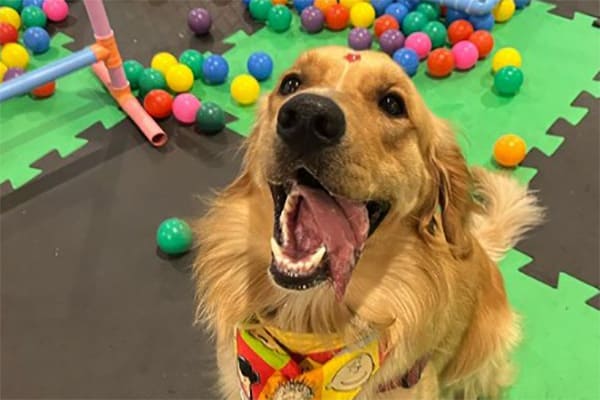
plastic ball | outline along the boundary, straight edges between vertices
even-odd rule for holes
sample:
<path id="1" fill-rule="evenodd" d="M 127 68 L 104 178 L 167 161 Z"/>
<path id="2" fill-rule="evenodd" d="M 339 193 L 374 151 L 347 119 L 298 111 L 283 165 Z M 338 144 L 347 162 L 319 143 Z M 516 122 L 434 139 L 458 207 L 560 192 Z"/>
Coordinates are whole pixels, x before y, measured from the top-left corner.
<path id="1" fill-rule="evenodd" d="M 45 27 L 47 22 L 47 16 L 41 8 L 34 6 L 29 6 L 24 8 L 21 12 L 21 18 L 24 29 L 35 26 L 41 27 Z"/>
<path id="2" fill-rule="evenodd" d="M 188 14 L 187 21 L 188 26 L 191 31 L 198 35 L 204 35 L 209 33 L 212 23 L 212 18 L 209 12 L 204 8 L 195 8 L 190 10 Z"/>
<path id="3" fill-rule="evenodd" d="M 424 27 L 422 31 L 430 38 L 433 48 L 441 47 L 441 46 L 445 45 L 447 37 L 447 32 L 445 26 L 441 22 L 437 21 L 429 21 Z"/>
<path id="4" fill-rule="evenodd" d="M 265 22 L 267 19 L 269 11 L 273 6 L 270 0 L 251 0 L 249 4 L 249 10 L 252 17 L 256 20 L 260 22 Z"/>
<path id="5" fill-rule="evenodd" d="M 185 253 L 189 251 L 193 244 L 193 234 L 189 225 L 184 221 L 178 218 L 170 218 L 163 221 L 159 226 L 156 233 L 156 240 L 158 248 L 164 253 L 168 255 L 177 255 Z"/>
<path id="6" fill-rule="evenodd" d="M 225 82 L 227 78 L 229 71 L 229 66 L 226 60 L 222 56 L 218 55 L 211 55 L 205 59 L 203 66 L 203 77 L 206 83 L 211 84 L 221 84 Z"/>
<path id="7" fill-rule="evenodd" d="M 531 0 L 515 0 L 515 5 L 517 9 L 521 9 L 524 8 L 530 4 Z"/>
<path id="8" fill-rule="evenodd" d="M 267 24 L 273 31 L 281 33 L 286 31 L 290 28 L 292 19 L 292 13 L 286 6 L 282 5 L 275 5 L 269 10 L 267 20 Z"/>
<path id="9" fill-rule="evenodd" d="M 505 22 L 509 20 L 514 14 L 516 6 L 515 5 L 514 0 L 500 0 L 497 4 L 492 11 L 492 15 L 493 15 L 496 22 Z"/>
<path id="10" fill-rule="evenodd" d="M 267 79 L 272 75 L 273 69 L 273 60 L 267 53 L 263 52 L 256 52 L 251 54 L 247 62 L 247 69 L 250 74 L 259 81 L 263 81 Z"/>
<path id="11" fill-rule="evenodd" d="M 348 44 L 352 49 L 360 51 L 361 50 L 366 50 L 371 48 L 372 44 L 372 38 L 371 34 L 368 29 L 364 28 L 353 28 L 350 32 L 348 38 Z"/>
<path id="12" fill-rule="evenodd" d="M 375 36 L 379 38 L 384 32 L 391 29 L 394 30 L 398 30 L 400 27 L 398 21 L 393 16 L 389 15 L 383 15 L 375 20 L 374 26 L 374 30 Z"/>
<path id="13" fill-rule="evenodd" d="M 10 67 L 12 68 L 8 68 L 3 77 L 3 82 L 6 82 L 16 78 L 24 74 L 25 70 L 21 68 L 15 67 Z"/>
<path id="14" fill-rule="evenodd" d="M 428 74 L 433 77 L 440 78 L 450 75 L 454 67 L 454 57 L 452 53 L 449 49 L 445 48 L 439 48 L 432 51 L 429 55 L 427 60 Z"/>
<path id="15" fill-rule="evenodd" d="M 306 32 L 311 33 L 317 33 L 321 31 L 324 27 L 325 17 L 323 13 L 318 9 L 312 6 L 309 6 L 302 11 L 301 16 L 301 23 Z"/>
<path id="16" fill-rule="evenodd" d="M 123 64 L 123 68 L 125 72 L 127 80 L 129 81 L 131 89 L 136 90 L 139 86 L 139 80 L 141 75 L 144 70 L 144 68 L 142 64 L 135 60 L 126 60 Z"/>
<path id="17" fill-rule="evenodd" d="M 421 0 L 396 0 L 397 2 L 402 4 L 406 6 L 409 11 L 412 11 L 417 7 Z"/>
<path id="18" fill-rule="evenodd" d="M 413 12 L 408 13 L 404 20 L 402 24 L 402 30 L 406 36 L 412 33 L 420 31 L 424 28 L 428 21 L 427 17 L 421 13 L 416 11 L 411 11 Z"/>
<path id="19" fill-rule="evenodd" d="M 198 130 L 202 133 L 209 134 L 216 134 L 225 128 L 225 116 L 223 110 L 216 104 L 212 102 L 204 102 L 198 111 L 196 117 L 196 122 Z"/>
<path id="20" fill-rule="evenodd" d="M 190 91 L 193 86 L 194 82 L 194 78 L 193 73 L 189 67 L 183 64 L 178 63 L 167 70 L 166 79 L 167 85 L 173 92 L 178 93 Z"/>
<path id="21" fill-rule="evenodd" d="M 392 3 L 386 8 L 385 13 L 385 14 L 393 16 L 397 21 L 400 25 L 404 19 L 409 12 L 408 8 L 403 4 L 401 3 Z"/>
<path id="22" fill-rule="evenodd" d="M 179 63 L 188 66 L 193 73 L 194 79 L 198 79 L 202 77 L 202 70 L 204 62 L 204 57 L 201 53 L 196 50 L 192 49 L 188 49 L 181 53 L 179 57 Z"/>
<path id="23" fill-rule="evenodd" d="M 254 103 L 258 100 L 260 93 L 260 87 L 258 81 L 252 76 L 248 74 L 241 74 L 234 78 L 230 87 L 230 93 L 233 99 L 240 105 L 250 105 Z"/>
<path id="24" fill-rule="evenodd" d="M 4 6 L 9 7 L 13 9 L 18 12 L 22 9 L 23 5 L 23 4 L 22 0 L 0 0 L 0 6 Z"/>
<path id="25" fill-rule="evenodd" d="M 26 49 L 21 45 L 17 43 L 8 43 L 1 48 L 0 54 L 0 58 L 3 63 L 9 68 L 19 68 L 26 69 L 28 65 L 29 61 L 29 55 Z"/>
<path id="26" fill-rule="evenodd" d="M 201 102 L 193 94 L 187 93 L 183 93 L 177 95 L 174 99 L 172 105 L 172 113 L 176 120 L 184 124 L 191 124 L 195 122 L 198 110 L 201 106 Z"/>
<path id="27" fill-rule="evenodd" d="M 3 45 L 9 43 L 17 42 L 19 34 L 16 28 L 12 25 L 6 22 L 0 22 L 0 45 Z"/>
<path id="28" fill-rule="evenodd" d="M 421 32 L 416 32 L 409 35 L 406 39 L 404 45 L 407 48 L 413 49 L 416 52 L 420 59 L 426 58 L 431 50 L 432 46 L 431 40 L 429 38 L 425 33 Z"/>
<path id="29" fill-rule="evenodd" d="M 23 39 L 25 46 L 35 54 L 41 54 L 47 52 L 50 46 L 50 37 L 46 30 L 40 27 L 31 27 L 24 32 Z"/>
<path id="30" fill-rule="evenodd" d="M 506 96 L 512 96 L 516 94 L 519 90 L 523 83 L 524 79 L 523 73 L 519 68 L 512 66 L 506 66 L 497 71 L 494 77 L 494 87 L 497 92 L 501 95 Z"/>
<path id="31" fill-rule="evenodd" d="M 8 68 L 4 63 L 0 61 L 0 82 L 2 82 L 5 75 L 8 69 Z"/>
<path id="32" fill-rule="evenodd" d="M 385 11 L 388 6 L 394 2 L 394 0 L 370 0 L 370 1 L 372 5 L 375 10 L 377 16 L 379 16 L 385 14 Z"/>
<path id="33" fill-rule="evenodd" d="M 415 10 L 416 11 L 420 12 L 427 17 L 429 21 L 433 21 L 438 19 L 440 15 L 440 9 L 439 5 L 433 3 L 423 2 L 418 4 Z"/>
<path id="34" fill-rule="evenodd" d="M 55 81 L 51 81 L 32 90 L 31 95 L 36 98 L 47 98 L 51 96 L 55 93 L 56 84 Z"/>
<path id="35" fill-rule="evenodd" d="M 456 69 L 461 70 L 467 70 L 473 67 L 476 63 L 479 57 L 478 51 L 476 46 L 472 43 L 468 41 L 464 40 L 457 43 L 452 47 L 452 53 L 454 57 L 455 65 Z"/>
<path id="36" fill-rule="evenodd" d="M 506 66 L 510 66 L 521 67 L 522 63 L 521 55 L 517 50 L 513 48 L 507 47 L 508 48 L 503 48 L 497 51 L 492 60 L 492 71 L 495 73 L 502 68 Z"/>
<path id="37" fill-rule="evenodd" d="M 152 57 L 150 67 L 160 72 L 166 76 L 167 70 L 178 63 L 178 61 L 176 57 L 170 53 L 166 52 L 159 52 Z"/>
<path id="38" fill-rule="evenodd" d="M 68 17 L 69 9 L 68 3 L 64 0 L 44 0 L 42 8 L 46 15 L 49 20 L 53 22 L 59 22 L 63 21 Z"/>
<path id="39" fill-rule="evenodd" d="M 345 29 L 348 26 L 350 13 L 348 9 L 340 4 L 336 4 L 328 9 L 325 15 L 327 27 L 333 31 L 337 31 Z"/>
<path id="40" fill-rule="evenodd" d="M 273 5 L 287 5 L 288 0 L 272 0 Z"/>
<path id="41" fill-rule="evenodd" d="M 30 6 L 36 6 L 42 8 L 43 6 L 44 0 L 24 0 L 22 1 L 22 5 L 23 7 Z"/>
<path id="42" fill-rule="evenodd" d="M 477 47 L 480 59 L 484 58 L 490 53 L 494 46 L 494 40 L 492 36 L 488 31 L 482 30 L 478 30 L 469 36 L 468 40 L 474 44 Z"/>
<path id="43" fill-rule="evenodd" d="M 320 10 L 324 15 L 325 15 L 328 9 L 333 6 L 337 4 L 337 0 L 314 0 L 313 6 Z"/>
<path id="44" fill-rule="evenodd" d="M 406 48 L 402 48 L 393 53 L 393 59 L 396 63 L 402 67 L 406 74 L 410 76 L 414 76 L 418 70 L 419 62 L 419 57 L 415 51 L 411 49 Z"/>
<path id="45" fill-rule="evenodd" d="M 339 4 L 349 9 L 349 10 L 355 5 L 361 2 L 363 2 L 366 0 L 339 0 Z"/>
<path id="46" fill-rule="evenodd" d="M 5 22 L 11 24 L 18 31 L 21 26 L 22 22 L 18 12 L 13 9 L 9 7 L 0 7 L 0 22 Z"/>
<path id="47" fill-rule="evenodd" d="M 473 27 L 468 21 L 464 20 L 458 20 L 449 25 L 447 33 L 448 35 L 448 41 L 453 45 L 461 41 L 467 40 L 474 31 Z"/>
<path id="48" fill-rule="evenodd" d="M 163 75 L 158 70 L 151 68 L 145 68 L 142 72 L 138 80 L 139 93 L 143 97 L 152 90 L 157 89 L 167 89 L 166 81 Z"/>
<path id="49" fill-rule="evenodd" d="M 502 136 L 495 142 L 493 150 L 494 158 L 497 164 L 501 166 L 510 168 L 515 167 L 524 160 L 527 150 L 525 141 L 517 135 L 513 134 L 507 134 Z"/>
<path id="50" fill-rule="evenodd" d="M 351 23 L 354 27 L 358 27 L 367 28 L 371 26 L 375 20 L 376 14 L 375 10 L 371 4 L 364 2 L 360 2 L 352 7 L 350 11 L 350 19 Z"/>
<path id="51" fill-rule="evenodd" d="M 493 15 L 490 13 L 482 15 L 476 16 L 468 16 L 468 20 L 473 26 L 474 30 L 483 30 L 490 31 L 493 29 L 495 22 Z"/>
<path id="52" fill-rule="evenodd" d="M 155 118 L 165 118 L 171 115 L 173 99 L 172 95 L 164 90 L 160 89 L 154 89 L 148 92 L 144 98 L 143 104 L 144 108 L 148 113 L 151 116 Z"/>
<path id="53" fill-rule="evenodd" d="M 390 55 L 394 54 L 395 51 L 401 48 L 404 44 L 405 38 L 401 31 L 397 30 L 388 30 L 383 33 L 379 39 L 380 48 L 384 52 Z"/>
<path id="54" fill-rule="evenodd" d="M 313 5 L 314 4 L 314 0 L 293 0 L 293 5 L 299 14 L 300 13 L 306 8 Z"/>
<path id="55" fill-rule="evenodd" d="M 446 25 L 449 25 L 448 26 L 455 21 L 458 20 L 464 19 L 465 20 L 469 18 L 469 15 L 463 11 L 452 8 L 448 8 L 446 12 Z"/>

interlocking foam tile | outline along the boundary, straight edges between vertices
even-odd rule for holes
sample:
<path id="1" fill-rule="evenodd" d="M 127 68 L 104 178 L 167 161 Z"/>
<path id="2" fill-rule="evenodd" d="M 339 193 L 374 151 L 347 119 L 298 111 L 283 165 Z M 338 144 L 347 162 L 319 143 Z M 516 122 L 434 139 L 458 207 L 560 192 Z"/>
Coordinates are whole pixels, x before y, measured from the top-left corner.
<path id="1" fill-rule="evenodd" d="M 595 26 L 600 27 L 600 6 L 598 2 L 593 0 L 549 0 L 548 2 L 553 4 L 556 6 L 549 11 L 552 13 L 567 18 L 573 18 L 577 12 L 584 13 L 596 17 L 594 24 Z"/>
<path id="2" fill-rule="evenodd" d="M 12 99 L 0 105 L 1 132 L 0 137 L 0 184 L 8 180 L 15 190 L 42 172 L 30 165 L 55 149 L 61 157 L 66 157 L 85 145 L 88 141 L 76 136 L 94 123 L 101 122 L 107 130 L 125 117 L 88 67 L 58 79 L 56 93 L 48 99 L 36 100 L 27 95 Z M 67 36 L 58 32 L 52 39 L 50 50 L 43 55 L 32 57 L 30 69 L 36 68 L 71 53 L 63 46 L 72 40 Z"/>

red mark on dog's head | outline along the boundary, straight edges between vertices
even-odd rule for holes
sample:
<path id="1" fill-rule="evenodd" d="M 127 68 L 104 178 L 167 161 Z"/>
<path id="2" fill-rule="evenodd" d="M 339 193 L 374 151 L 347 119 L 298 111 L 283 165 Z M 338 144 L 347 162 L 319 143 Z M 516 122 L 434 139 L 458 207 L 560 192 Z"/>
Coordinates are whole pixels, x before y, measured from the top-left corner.
<path id="1" fill-rule="evenodd" d="M 344 58 L 349 62 L 351 63 L 357 61 L 358 61 L 362 58 L 361 57 L 359 54 L 355 53 L 348 53 Z"/>

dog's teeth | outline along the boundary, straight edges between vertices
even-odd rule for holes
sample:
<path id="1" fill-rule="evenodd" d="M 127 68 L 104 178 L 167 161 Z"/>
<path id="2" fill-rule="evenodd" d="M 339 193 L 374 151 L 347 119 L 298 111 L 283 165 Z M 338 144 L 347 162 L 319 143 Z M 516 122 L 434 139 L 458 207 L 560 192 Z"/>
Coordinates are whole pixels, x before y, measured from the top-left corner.
<path id="1" fill-rule="evenodd" d="M 308 261 L 311 267 L 314 266 L 318 265 L 321 261 L 326 251 L 325 246 L 322 245 L 313 255 L 311 255 Z"/>
<path id="2" fill-rule="evenodd" d="M 271 249 L 274 257 L 276 261 L 284 260 L 283 259 L 283 253 L 279 245 L 273 236 L 271 239 Z"/>

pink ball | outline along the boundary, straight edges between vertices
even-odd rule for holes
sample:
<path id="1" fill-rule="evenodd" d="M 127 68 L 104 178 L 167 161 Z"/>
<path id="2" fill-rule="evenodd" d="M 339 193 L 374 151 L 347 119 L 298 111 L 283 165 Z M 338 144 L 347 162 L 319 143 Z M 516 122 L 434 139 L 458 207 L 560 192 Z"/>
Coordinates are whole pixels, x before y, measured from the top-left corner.
<path id="1" fill-rule="evenodd" d="M 432 42 L 428 35 L 422 32 L 416 32 L 409 35 L 406 39 L 404 46 L 413 50 L 416 52 L 420 59 L 426 58 L 431 50 L 432 46 Z"/>
<path id="2" fill-rule="evenodd" d="M 456 43 L 452 48 L 452 53 L 454 57 L 455 61 L 455 65 L 456 69 L 461 70 L 467 70 L 473 67 L 476 63 L 479 57 L 479 54 L 476 46 L 472 42 L 465 40 Z"/>
<path id="3" fill-rule="evenodd" d="M 49 20 L 55 22 L 60 22 L 66 19 L 68 15 L 69 11 L 69 6 L 65 0 L 44 0 L 42 7 L 44 12 Z"/>
<path id="4" fill-rule="evenodd" d="M 184 93 L 176 96 L 173 102 L 172 107 L 174 117 L 180 122 L 186 124 L 191 124 L 195 122 L 197 112 L 201 105 L 201 102 L 193 95 L 189 93 Z"/>

